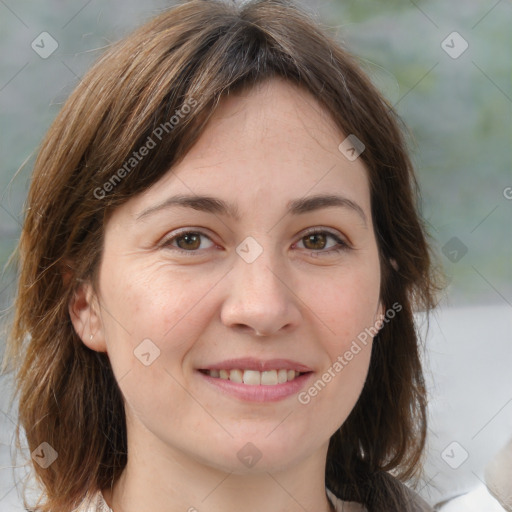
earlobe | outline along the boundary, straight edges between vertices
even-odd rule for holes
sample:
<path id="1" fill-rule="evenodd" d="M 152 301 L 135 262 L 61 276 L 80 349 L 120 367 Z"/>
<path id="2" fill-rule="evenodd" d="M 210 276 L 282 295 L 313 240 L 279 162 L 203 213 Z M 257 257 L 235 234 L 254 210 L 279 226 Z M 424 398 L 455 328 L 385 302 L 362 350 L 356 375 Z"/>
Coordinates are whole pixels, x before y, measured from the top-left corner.
<path id="1" fill-rule="evenodd" d="M 73 325 L 76 332 L 86 346 L 91 349 L 100 352 L 106 352 L 106 346 L 103 327 L 99 307 L 99 302 L 91 284 L 87 282 L 80 285 L 73 295 L 69 303 L 68 310 Z"/>

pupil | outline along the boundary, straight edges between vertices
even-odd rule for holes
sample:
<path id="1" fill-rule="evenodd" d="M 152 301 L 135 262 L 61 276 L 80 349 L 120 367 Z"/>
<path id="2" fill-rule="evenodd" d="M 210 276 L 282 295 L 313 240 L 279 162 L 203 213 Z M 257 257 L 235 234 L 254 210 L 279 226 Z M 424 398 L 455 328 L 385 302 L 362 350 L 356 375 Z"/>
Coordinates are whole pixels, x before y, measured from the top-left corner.
<path id="1" fill-rule="evenodd" d="M 314 239 L 317 238 L 323 239 L 320 242 L 325 241 L 324 238 L 325 239 L 324 235 L 320 234 L 312 234 L 307 237 L 309 241 L 313 241 L 313 245 L 318 245 L 314 243 Z M 313 247 L 315 248 L 320 249 L 324 246 L 323 245 L 322 243 L 320 245 L 322 246 L 318 247 Z"/>
<path id="2" fill-rule="evenodd" d="M 185 245 L 189 246 L 184 248 L 197 248 L 197 242 L 199 238 L 197 234 L 186 234 L 181 237 L 182 240 L 185 240 Z M 192 247 L 190 244 L 191 240 L 193 244 L 194 238 L 196 242 L 195 246 Z"/>

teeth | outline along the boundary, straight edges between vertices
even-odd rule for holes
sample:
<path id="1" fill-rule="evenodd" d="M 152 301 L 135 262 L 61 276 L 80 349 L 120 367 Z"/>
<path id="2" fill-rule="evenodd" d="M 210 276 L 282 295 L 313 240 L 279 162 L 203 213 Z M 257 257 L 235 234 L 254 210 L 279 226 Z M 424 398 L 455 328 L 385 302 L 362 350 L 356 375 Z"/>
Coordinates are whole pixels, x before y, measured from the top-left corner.
<path id="1" fill-rule="evenodd" d="M 260 385 L 261 383 L 261 373 L 258 371 L 248 370 L 244 370 L 243 375 L 243 380 L 244 384 L 253 385 Z M 231 370 L 230 375 L 230 381 L 231 379 L 231 373 L 234 373 Z"/>
<path id="2" fill-rule="evenodd" d="M 264 385 L 275 385 L 278 383 L 277 374 L 277 370 L 272 370 L 270 371 L 265 371 L 261 373 L 261 384 Z"/>
<path id="3" fill-rule="evenodd" d="M 229 380 L 233 381 L 234 382 L 241 383 L 243 382 L 243 378 L 244 376 L 242 371 L 237 369 L 233 370 L 232 369 L 229 373 Z"/>
<path id="4" fill-rule="evenodd" d="M 206 372 L 209 376 L 226 380 L 230 380 L 237 383 L 243 383 L 247 385 L 275 385 L 284 383 L 295 379 L 300 373 L 293 370 L 279 369 L 260 372 L 253 370 L 248 370 L 235 369 L 231 370 L 207 370 Z"/>

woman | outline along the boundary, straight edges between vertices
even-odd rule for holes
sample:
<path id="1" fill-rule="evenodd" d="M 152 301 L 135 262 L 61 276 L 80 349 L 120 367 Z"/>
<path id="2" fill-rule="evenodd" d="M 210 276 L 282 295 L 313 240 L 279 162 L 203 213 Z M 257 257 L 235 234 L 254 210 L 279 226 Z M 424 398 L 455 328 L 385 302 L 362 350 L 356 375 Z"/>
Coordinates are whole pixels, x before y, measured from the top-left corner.
<path id="1" fill-rule="evenodd" d="M 44 495 L 34 510 L 59 512 L 75 510 L 152 511 L 319 511 L 338 510 L 395 511 L 430 510 L 404 483 L 418 474 L 426 434 L 426 397 L 412 312 L 434 308 L 436 284 L 426 233 L 417 211 L 415 178 L 394 112 L 365 76 L 354 59 L 304 13 L 284 0 L 264 0 L 237 6 L 216 1 L 191 0 L 160 15 L 109 50 L 81 81 L 49 130 L 36 161 L 20 245 L 20 279 L 10 354 L 18 369 L 20 419 Z"/>

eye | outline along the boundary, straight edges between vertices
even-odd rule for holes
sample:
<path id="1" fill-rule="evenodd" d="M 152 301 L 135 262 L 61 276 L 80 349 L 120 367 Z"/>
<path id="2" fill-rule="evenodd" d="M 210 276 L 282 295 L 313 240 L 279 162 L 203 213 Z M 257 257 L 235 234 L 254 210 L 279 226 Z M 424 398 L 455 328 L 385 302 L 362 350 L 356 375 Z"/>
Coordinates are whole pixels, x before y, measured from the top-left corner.
<path id="1" fill-rule="evenodd" d="M 303 235 L 298 243 L 304 243 L 305 249 L 319 254 L 327 254 L 336 253 L 350 249 L 350 245 L 335 234 L 325 230 L 319 229 L 315 229 Z M 160 246 L 164 248 L 176 251 L 180 253 L 192 256 L 194 253 L 198 253 L 201 246 L 202 238 L 209 240 L 211 245 L 203 249 L 211 248 L 215 245 L 207 235 L 200 231 L 182 231 L 164 239 Z M 328 245 L 328 239 L 334 240 L 335 244 L 326 250 L 325 250 Z"/>
<path id="2" fill-rule="evenodd" d="M 183 231 L 165 239 L 161 244 L 162 247 L 171 249 L 183 253 L 190 253 L 197 252 L 201 245 L 201 237 L 203 237 L 210 241 L 212 245 L 210 247 L 214 245 L 210 238 L 205 234 L 199 231 Z M 176 245 L 173 243 L 176 242 Z"/>
<path id="3" fill-rule="evenodd" d="M 300 242 L 303 242 L 306 250 L 322 253 L 336 253 L 350 249 L 349 244 L 333 233 L 329 231 L 319 229 L 315 229 L 307 233 L 302 237 Z M 327 250 L 323 250 L 327 247 L 327 241 L 329 238 L 337 242 Z"/>

